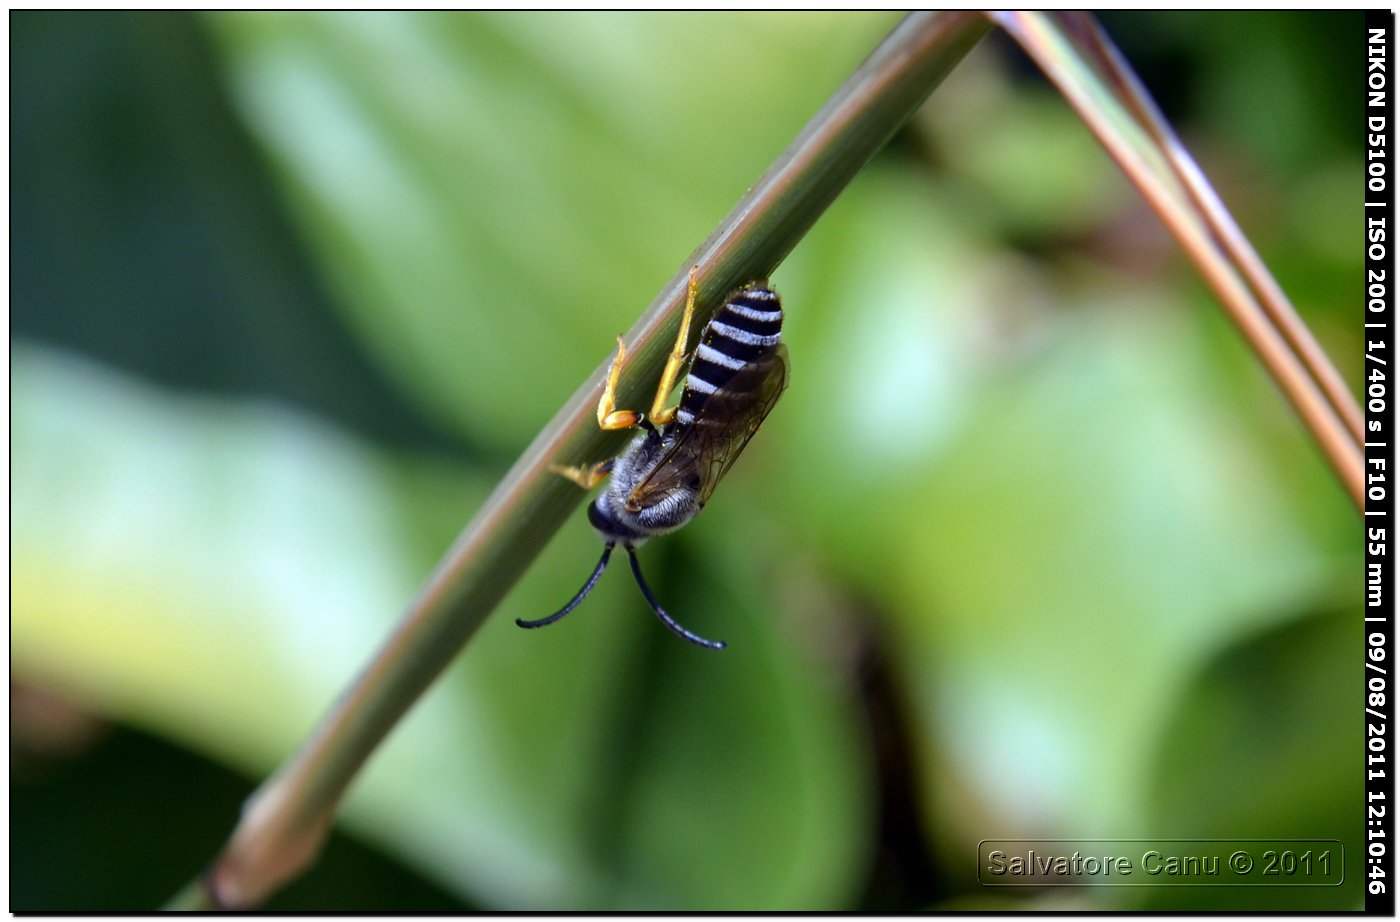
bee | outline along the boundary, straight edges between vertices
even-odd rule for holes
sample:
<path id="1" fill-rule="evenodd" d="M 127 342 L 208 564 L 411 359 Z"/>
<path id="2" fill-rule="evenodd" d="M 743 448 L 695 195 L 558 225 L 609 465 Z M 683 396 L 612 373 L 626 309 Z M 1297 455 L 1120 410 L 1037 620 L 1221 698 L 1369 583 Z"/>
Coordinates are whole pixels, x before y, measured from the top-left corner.
<path id="1" fill-rule="evenodd" d="M 710 649 L 724 649 L 724 642 L 708 640 L 684 628 L 659 604 L 643 577 L 635 550 L 647 540 L 679 529 L 701 511 L 719 483 L 775 405 L 788 383 L 787 347 L 781 342 L 782 310 L 779 297 L 766 280 L 753 280 L 730 294 L 702 332 L 692 356 L 686 349 L 696 298 L 696 269 L 692 267 L 681 327 L 664 370 L 649 414 L 615 408 L 615 389 L 628 352 L 621 336 L 597 410 L 598 425 L 605 430 L 636 428 L 640 431 L 621 455 L 591 466 L 550 466 L 550 470 L 589 490 L 610 476 L 608 487 L 587 507 L 588 520 L 604 540 L 604 551 L 586 583 L 561 610 L 534 621 L 517 619 L 520 628 L 539 628 L 553 623 L 573 611 L 593 589 L 607 565 L 615 546 L 620 543 L 629 555 L 633 575 L 648 605 L 666 627 L 690 642 Z M 687 357 L 690 362 L 679 404 L 668 408 L 666 404 Z"/>

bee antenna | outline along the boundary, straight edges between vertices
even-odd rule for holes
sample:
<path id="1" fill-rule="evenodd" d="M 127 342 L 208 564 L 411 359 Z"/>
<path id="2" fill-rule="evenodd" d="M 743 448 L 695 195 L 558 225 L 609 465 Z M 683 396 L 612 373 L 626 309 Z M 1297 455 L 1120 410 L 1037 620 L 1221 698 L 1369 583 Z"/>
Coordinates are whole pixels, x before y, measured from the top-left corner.
<path id="1" fill-rule="evenodd" d="M 694 644 L 719 651 L 727 646 L 723 641 L 711 641 L 694 634 L 680 625 L 662 608 L 653 595 L 642 574 L 634 548 L 630 545 L 624 543 L 636 581 L 651 609 L 666 626 L 675 633 Z"/>
<path id="2" fill-rule="evenodd" d="M 540 628 L 553 623 L 568 614 L 578 606 L 593 589 L 607 565 L 614 546 L 614 542 L 607 542 L 598 562 L 587 581 L 579 591 L 563 608 L 551 615 L 541 619 L 530 621 L 517 618 L 515 623 L 522 628 Z"/>

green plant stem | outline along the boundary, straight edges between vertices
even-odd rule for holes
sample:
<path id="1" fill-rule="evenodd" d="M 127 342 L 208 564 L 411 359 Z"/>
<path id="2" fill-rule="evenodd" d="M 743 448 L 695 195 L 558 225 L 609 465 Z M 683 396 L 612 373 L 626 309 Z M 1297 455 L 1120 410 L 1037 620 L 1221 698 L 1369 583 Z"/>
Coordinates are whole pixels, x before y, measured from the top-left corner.
<path id="1" fill-rule="evenodd" d="M 191 881 L 177 893 L 170 900 L 163 908 L 164 911 L 213 911 L 222 908 L 212 902 L 212 895 L 202 879 L 196 879 Z"/>
<path id="2" fill-rule="evenodd" d="M 343 794 L 366 759 L 473 634 L 583 498 L 576 486 L 546 472 L 550 462 L 602 457 L 619 446 L 622 437 L 598 431 L 593 415 L 608 363 L 605 359 L 534 440 L 453 544 L 393 633 L 297 753 L 252 795 L 232 836 L 206 873 L 186 887 L 167 908 L 255 907 L 314 862 Z M 653 379 L 677 330 L 689 267 L 698 266 L 702 307 L 744 281 L 769 275 L 856 174 L 907 120 L 953 66 L 990 27 L 982 16 L 968 13 L 914 13 L 902 20 L 818 113 L 705 242 L 689 257 L 626 337 L 635 372 L 630 382 Z M 624 406 L 642 395 L 625 382 L 620 395 Z M 696 318 L 703 324 L 712 308 Z"/>

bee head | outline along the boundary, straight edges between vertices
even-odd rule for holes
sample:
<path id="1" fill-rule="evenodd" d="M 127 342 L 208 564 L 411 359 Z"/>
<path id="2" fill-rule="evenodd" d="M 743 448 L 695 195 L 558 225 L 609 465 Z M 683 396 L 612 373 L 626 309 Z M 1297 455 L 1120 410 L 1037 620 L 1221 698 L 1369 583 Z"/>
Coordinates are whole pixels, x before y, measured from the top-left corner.
<path id="1" fill-rule="evenodd" d="M 600 509 L 598 501 L 594 500 L 587 506 L 587 516 L 590 523 L 593 527 L 601 532 L 610 533 L 616 528 L 611 519 Z"/>

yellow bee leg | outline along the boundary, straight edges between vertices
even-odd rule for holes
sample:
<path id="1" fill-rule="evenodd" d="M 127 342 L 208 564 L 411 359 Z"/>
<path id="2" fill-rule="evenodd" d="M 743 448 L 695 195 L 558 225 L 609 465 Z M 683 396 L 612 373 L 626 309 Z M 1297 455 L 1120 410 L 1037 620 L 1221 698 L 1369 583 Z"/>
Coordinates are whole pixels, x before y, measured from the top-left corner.
<path id="1" fill-rule="evenodd" d="M 692 322 L 697 291 L 696 267 L 692 265 L 690 272 L 687 299 L 678 335 L 668 359 L 657 389 L 649 418 L 655 425 L 665 425 L 675 417 L 676 407 L 665 407 L 687 356 L 686 347 L 689 330 Z"/>
<path id="2" fill-rule="evenodd" d="M 597 420 L 600 427 L 605 430 L 613 430 L 630 428 L 640 424 L 642 416 L 635 411 L 615 409 L 615 395 L 617 383 L 626 357 L 626 348 L 621 336 L 618 336 L 618 352 L 610 368 L 605 387 L 597 408 Z"/>
<path id="3" fill-rule="evenodd" d="M 591 490 L 607 477 L 611 471 L 614 463 L 613 458 L 590 466 L 575 466 L 549 465 L 548 470 L 570 480 L 586 490 Z"/>

